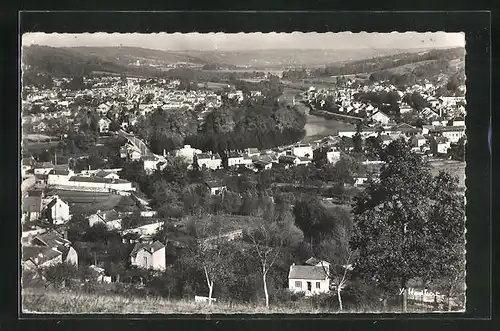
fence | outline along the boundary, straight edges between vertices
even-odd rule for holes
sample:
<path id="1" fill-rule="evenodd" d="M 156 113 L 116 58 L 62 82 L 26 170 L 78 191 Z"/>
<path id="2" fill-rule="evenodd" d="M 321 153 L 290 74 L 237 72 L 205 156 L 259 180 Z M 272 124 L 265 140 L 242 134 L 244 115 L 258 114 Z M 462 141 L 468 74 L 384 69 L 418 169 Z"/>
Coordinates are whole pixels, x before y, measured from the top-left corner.
<path id="1" fill-rule="evenodd" d="M 207 303 L 209 302 L 209 298 L 207 297 L 199 296 L 195 296 L 195 302 L 200 303 Z M 211 298 L 212 303 L 213 302 L 216 302 L 216 298 Z"/>

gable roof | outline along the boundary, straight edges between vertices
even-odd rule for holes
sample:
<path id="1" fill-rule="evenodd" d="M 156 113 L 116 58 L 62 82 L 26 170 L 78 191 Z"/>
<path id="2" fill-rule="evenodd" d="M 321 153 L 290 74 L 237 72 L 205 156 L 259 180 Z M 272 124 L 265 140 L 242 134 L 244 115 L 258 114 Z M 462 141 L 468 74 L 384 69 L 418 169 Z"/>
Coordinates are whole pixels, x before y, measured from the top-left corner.
<path id="1" fill-rule="evenodd" d="M 153 253 L 165 247 L 166 246 L 162 243 L 158 241 L 154 241 L 153 243 L 136 243 L 131 253 L 130 252 L 130 256 L 135 257 L 139 251 L 143 249 L 152 254 Z"/>
<path id="2" fill-rule="evenodd" d="M 381 111 L 377 111 L 370 116 L 372 117 L 376 115 L 379 114 L 387 118 L 390 118 L 388 115 Z"/>
<path id="3" fill-rule="evenodd" d="M 217 188 L 223 187 L 227 186 L 223 184 L 216 181 L 207 181 L 206 184 L 207 185 L 211 188 Z"/>
<path id="4" fill-rule="evenodd" d="M 237 152 L 232 151 L 234 152 L 229 152 L 228 157 L 229 158 L 240 158 L 244 156 Z"/>
<path id="5" fill-rule="evenodd" d="M 125 183 L 130 183 L 127 181 L 122 179 L 108 178 L 104 178 L 93 176 L 94 177 L 78 176 L 73 176 L 69 178 L 69 181 L 78 182 L 85 182 L 106 183 L 112 183 L 116 184 Z"/>
<path id="6" fill-rule="evenodd" d="M 54 197 L 46 206 L 45 208 L 48 209 L 52 208 L 57 202 L 58 200 L 64 202 L 65 204 L 67 203 L 63 201 L 63 200 L 58 197 Z"/>
<path id="7" fill-rule="evenodd" d="M 314 266 L 321 262 L 322 261 L 314 257 L 312 257 L 305 261 L 306 264 Z"/>
<path id="8" fill-rule="evenodd" d="M 279 157 L 279 161 L 282 162 L 289 163 L 293 163 L 299 157 L 292 155 L 283 155 Z"/>
<path id="9" fill-rule="evenodd" d="M 64 238 L 58 233 L 55 231 L 48 231 L 48 232 L 35 236 L 32 242 L 37 243 L 37 241 L 43 245 L 49 247 L 57 248 L 62 246 L 63 247 L 67 245 L 70 245 L 71 243 L 70 241 Z"/>
<path id="10" fill-rule="evenodd" d="M 324 268 L 320 266 L 304 266 L 292 265 L 290 268 L 289 279 L 296 279 L 319 280 L 323 280 L 327 278 Z"/>
<path id="11" fill-rule="evenodd" d="M 22 249 L 22 260 L 27 261 L 29 260 L 35 263 L 35 265 L 39 265 L 52 260 L 64 254 L 53 248 L 49 247 L 23 246 Z"/>
<path id="12" fill-rule="evenodd" d="M 421 130 L 417 128 L 410 125 L 406 123 L 401 123 L 394 126 L 389 129 L 391 131 L 412 132 L 417 132 Z"/>
<path id="13" fill-rule="evenodd" d="M 96 213 L 95 215 L 99 218 L 106 222 L 118 219 L 120 215 L 119 214 L 116 210 L 112 209 L 110 210 L 108 210 Z"/>

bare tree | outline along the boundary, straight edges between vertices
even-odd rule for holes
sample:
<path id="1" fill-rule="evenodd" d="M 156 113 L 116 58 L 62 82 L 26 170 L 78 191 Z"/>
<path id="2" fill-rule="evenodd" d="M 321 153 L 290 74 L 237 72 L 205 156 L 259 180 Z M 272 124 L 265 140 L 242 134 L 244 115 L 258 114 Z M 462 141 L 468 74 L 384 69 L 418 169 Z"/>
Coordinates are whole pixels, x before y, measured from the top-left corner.
<path id="1" fill-rule="evenodd" d="M 208 288 L 208 297 L 209 305 L 212 305 L 212 298 L 215 281 L 224 277 L 227 273 L 228 269 L 225 263 L 229 255 L 229 251 L 225 249 L 224 241 L 221 235 L 221 226 L 215 221 L 216 236 L 209 236 L 211 233 L 210 228 L 207 224 L 213 222 L 211 217 L 200 229 L 198 233 L 202 236 L 198 241 L 197 256 L 199 263 L 202 267 L 205 275 Z"/>
<path id="2" fill-rule="evenodd" d="M 280 250 L 283 245 L 283 236 L 279 235 L 275 235 L 280 233 L 280 230 L 275 223 L 267 224 L 263 224 L 258 228 L 249 231 L 248 235 L 253 244 L 254 249 L 258 257 L 260 263 L 266 303 L 266 307 L 269 308 L 269 295 L 267 285 L 267 275 L 275 263 L 277 258 L 280 254 Z"/>

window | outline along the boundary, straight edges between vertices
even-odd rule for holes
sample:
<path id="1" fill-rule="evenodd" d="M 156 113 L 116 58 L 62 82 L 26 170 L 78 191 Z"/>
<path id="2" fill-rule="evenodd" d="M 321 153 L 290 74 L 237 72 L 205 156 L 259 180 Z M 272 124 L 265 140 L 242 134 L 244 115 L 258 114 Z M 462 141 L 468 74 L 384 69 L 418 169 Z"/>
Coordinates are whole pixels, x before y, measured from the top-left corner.
<path id="1" fill-rule="evenodd" d="M 147 266 L 148 264 L 148 262 L 147 257 L 142 258 L 144 259 L 144 265 Z"/>
<path id="2" fill-rule="evenodd" d="M 302 282 L 300 281 L 295 281 L 295 287 L 297 288 L 301 288 L 302 286 Z"/>
<path id="3" fill-rule="evenodd" d="M 320 282 L 316 282 L 316 288 L 319 289 L 320 289 L 321 285 L 320 287 Z"/>

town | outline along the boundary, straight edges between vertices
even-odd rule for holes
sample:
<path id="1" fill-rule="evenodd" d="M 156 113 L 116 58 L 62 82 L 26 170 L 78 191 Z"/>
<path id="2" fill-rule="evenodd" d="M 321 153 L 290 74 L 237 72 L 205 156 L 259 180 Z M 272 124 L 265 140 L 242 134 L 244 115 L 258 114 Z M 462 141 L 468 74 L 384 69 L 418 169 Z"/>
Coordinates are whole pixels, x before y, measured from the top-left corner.
<path id="1" fill-rule="evenodd" d="M 464 182 L 466 129 L 465 83 L 442 75 L 435 79 L 421 78 L 411 84 L 394 84 L 389 80 L 347 75 L 330 83 L 315 83 L 311 71 L 299 79 L 290 78 L 291 69 L 281 75 L 268 73 L 259 78 L 245 79 L 238 76 L 216 82 L 177 77 L 143 77 L 97 72 L 77 77 L 53 77 L 40 73 L 24 83 L 22 94 L 22 119 L 21 206 L 23 287 L 35 287 L 40 283 L 58 288 L 80 286 L 89 293 L 135 293 L 139 296 L 185 298 L 216 305 L 225 301 L 248 302 L 263 300 L 267 305 L 300 300 L 301 294 L 315 307 L 341 309 L 355 305 L 361 300 L 352 288 L 363 283 L 352 244 L 357 222 L 364 221 L 359 202 L 377 187 L 391 182 L 387 174 L 395 162 L 402 167 L 415 167 L 408 174 L 425 174 L 413 180 L 420 183 L 428 176 L 430 185 L 438 185 L 436 191 L 462 198 L 465 190 Z M 423 275 L 406 278 L 407 296 L 412 302 L 440 309 L 461 309 L 462 296 L 456 285 L 453 293 L 442 284 L 448 275 Z M 399 296 L 384 294 L 376 285 L 363 284 L 363 295 L 382 297 L 384 308 Z M 340 296 L 345 300 L 329 299 L 328 292 Z M 311 121 L 328 123 L 320 130 Z M 400 161 L 395 151 L 409 158 Z M 378 294 L 367 294 L 371 285 Z M 435 282 L 419 283 L 424 278 Z"/>

